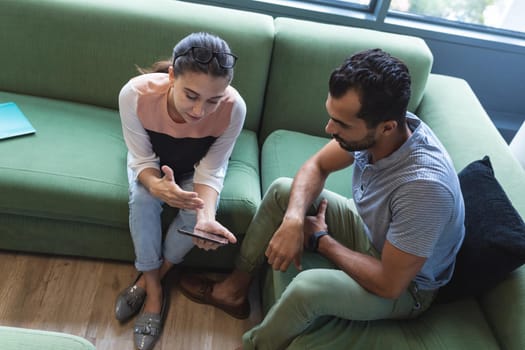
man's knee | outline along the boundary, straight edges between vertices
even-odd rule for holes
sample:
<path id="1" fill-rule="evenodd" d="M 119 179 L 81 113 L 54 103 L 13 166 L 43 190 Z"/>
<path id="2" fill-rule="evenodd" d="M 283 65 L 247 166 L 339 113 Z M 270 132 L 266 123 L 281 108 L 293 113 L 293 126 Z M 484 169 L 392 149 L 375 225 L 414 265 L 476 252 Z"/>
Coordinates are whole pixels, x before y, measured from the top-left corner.
<path id="1" fill-rule="evenodd" d="M 291 189 L 291 185 L 293 180 L 291 178 L 283 177 L 279 177 L 272 182 L 268 189 L 269 193 L 273 192 L 280 193 L 289 193 Z"/>
<path id="2" fill-rule="evenodd" d="M 325 297 L 325 294 L 330 286 L 323 283 L 319 283 L 319 278 L 328 271 L 324 269 L 314 269 L 310 270 L 306 270 L 299 273 L 290 283 L 286 289 L 285 293 L 287 298 L 300 305 L 308 305 L 312 303 L 312 301 L 318 300 Z"/>
<path id="3" fill-rule="evenodd" d="M 266 192 L 264 200 L 268 201 L 268 200 L 272 201 L 276 203 L 280 206 L 285 208 L 287 206 L 291 189 L 292 183 L 293 180 L 291 178 L 281 177 L 274 180 Z"/>

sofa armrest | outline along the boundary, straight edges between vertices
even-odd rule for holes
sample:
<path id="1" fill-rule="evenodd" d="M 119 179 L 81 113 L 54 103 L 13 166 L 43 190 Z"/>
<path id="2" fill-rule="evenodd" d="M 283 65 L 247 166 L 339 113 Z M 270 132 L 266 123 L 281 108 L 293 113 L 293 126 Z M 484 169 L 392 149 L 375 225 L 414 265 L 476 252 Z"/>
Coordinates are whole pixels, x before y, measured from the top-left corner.
<path id="1" fill-rule="evenodd" d="M 38 330 L 29 329 L 14 327 L 10 327 L 0 326 L 0 344 L 2 344 L 2 348 L 13 350 L 54 350 L 58 349 L 81 350 L 95 350 L 95 346 L 85 339 L 79 336 L 59 332 Z"/>
<path id="2" fill-rule="evenodd" d="M 432 74 L 429 78 L 423 99 L 418 109 L 418 115 L 433 129 L 449 152 L 458 171 L 464 168 L 468 163 L 481 158 L 485 155 L 489 155 L 494 168 L 496 177 L 520 215 L 525 218 L 525 172 L 492 122 L 467 82 L 461 79 Z M 525 311 L 525 265 L 511 274 L 506 280 L 479 298 L 479 304 L 501 347 L 507 349 L 525 349 L 525 322 L 523 318 Z"/>
<path id="3" fill-rule="evenodd" d="M 525 266 L 523 266 L 515 271 L 504 281 L 480 298 L 480 304 L 502 348 L 516 350 L 525 349 Z"/>
<path id="4" fill-rule="evenodd" d="M 514 206 L 523 218 L 525 214 L 525 172 L 500 134 L 467 82 L 461 79 L 442 75 L 430 74 L 423 98 L 416 112 L 418 116 L 428 124 L 437 135 L 448 151 L 458 172 L 469 163 L 486 155 L 490 156 L 496 177 L 509 197 Z"/>

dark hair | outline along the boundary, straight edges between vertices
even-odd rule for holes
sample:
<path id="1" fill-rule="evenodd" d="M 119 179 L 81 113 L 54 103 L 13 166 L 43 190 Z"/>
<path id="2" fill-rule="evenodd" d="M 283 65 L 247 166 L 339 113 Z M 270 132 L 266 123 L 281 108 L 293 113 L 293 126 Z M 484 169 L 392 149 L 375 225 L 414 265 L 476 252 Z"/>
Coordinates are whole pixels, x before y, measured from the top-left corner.
<path id="1" fill-rule="evenodd" d="M 173 66 L 174 75 L 177 76 L 181 75 L 188 71 L 194 72 L 205 73 L 217 77 L 227 77 L 230 82 L 233 78 L 233 68 L 222 68 L 218 63 L 216 59 L 212 59 L 209 63 L 203 64 L 196 61 L 189 55 L 179 56 L 174 63 L 173 58 L 186 52 L 193 46 L 209 48 L 215 52 L 231 53 L 229 46 L 224 40 L 217 36 L 209 33 L 201 32 L 190 34 L 177 43 L 173 50 L 173 54 L 170 60 L 159 61 L 153 64 L 150 68 L 146 69 L 137 67 L 140 73 L 168 73 L 169 66 Z"/>
<path id="2" fill-rule="evenodd" d="M 411 81 L 408 69 L 403 62 L 380 49 L 372 49 L 357 53 L 346 59 L 342 65 L 332 72 L 329 82 L 329 91 L 331 96 L 335 98 L 341 98 L 348 90 L 355 89 L 360 97 L 361 108 L 357 116 L 365 121 L 369 128 L 375 127 L 381 122 L 394 119 L 400 125 L 405 125 L 407 108 L 411 93 Z"/>

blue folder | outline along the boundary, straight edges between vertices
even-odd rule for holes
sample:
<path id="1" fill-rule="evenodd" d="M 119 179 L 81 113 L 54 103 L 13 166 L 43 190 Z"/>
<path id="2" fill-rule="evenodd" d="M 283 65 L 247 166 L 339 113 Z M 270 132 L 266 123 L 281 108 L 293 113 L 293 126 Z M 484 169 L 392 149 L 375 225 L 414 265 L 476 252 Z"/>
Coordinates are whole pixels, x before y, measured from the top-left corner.
<path id="1" fill-rule="evenodd" d="M 35 133 L 35 130 L 27 118 L 14 102 L 10 102 L 6 103 L 0 104 L 0 140 L 13 137 Z"/>

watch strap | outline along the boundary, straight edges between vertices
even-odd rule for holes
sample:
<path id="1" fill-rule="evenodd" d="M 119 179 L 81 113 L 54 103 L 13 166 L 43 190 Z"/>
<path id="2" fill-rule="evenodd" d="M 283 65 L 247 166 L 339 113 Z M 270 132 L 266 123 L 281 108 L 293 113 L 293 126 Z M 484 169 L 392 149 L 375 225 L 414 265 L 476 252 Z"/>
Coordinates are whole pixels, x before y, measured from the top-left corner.
<path id="1" fill-rule="evenodd" d="M 318 248 L 319 242 L 319 240 L 321 237 L 330 234 L 326 231 L 317 231 L 309 237 L 308 248 L 311 251 L 316 252 Z"/>

